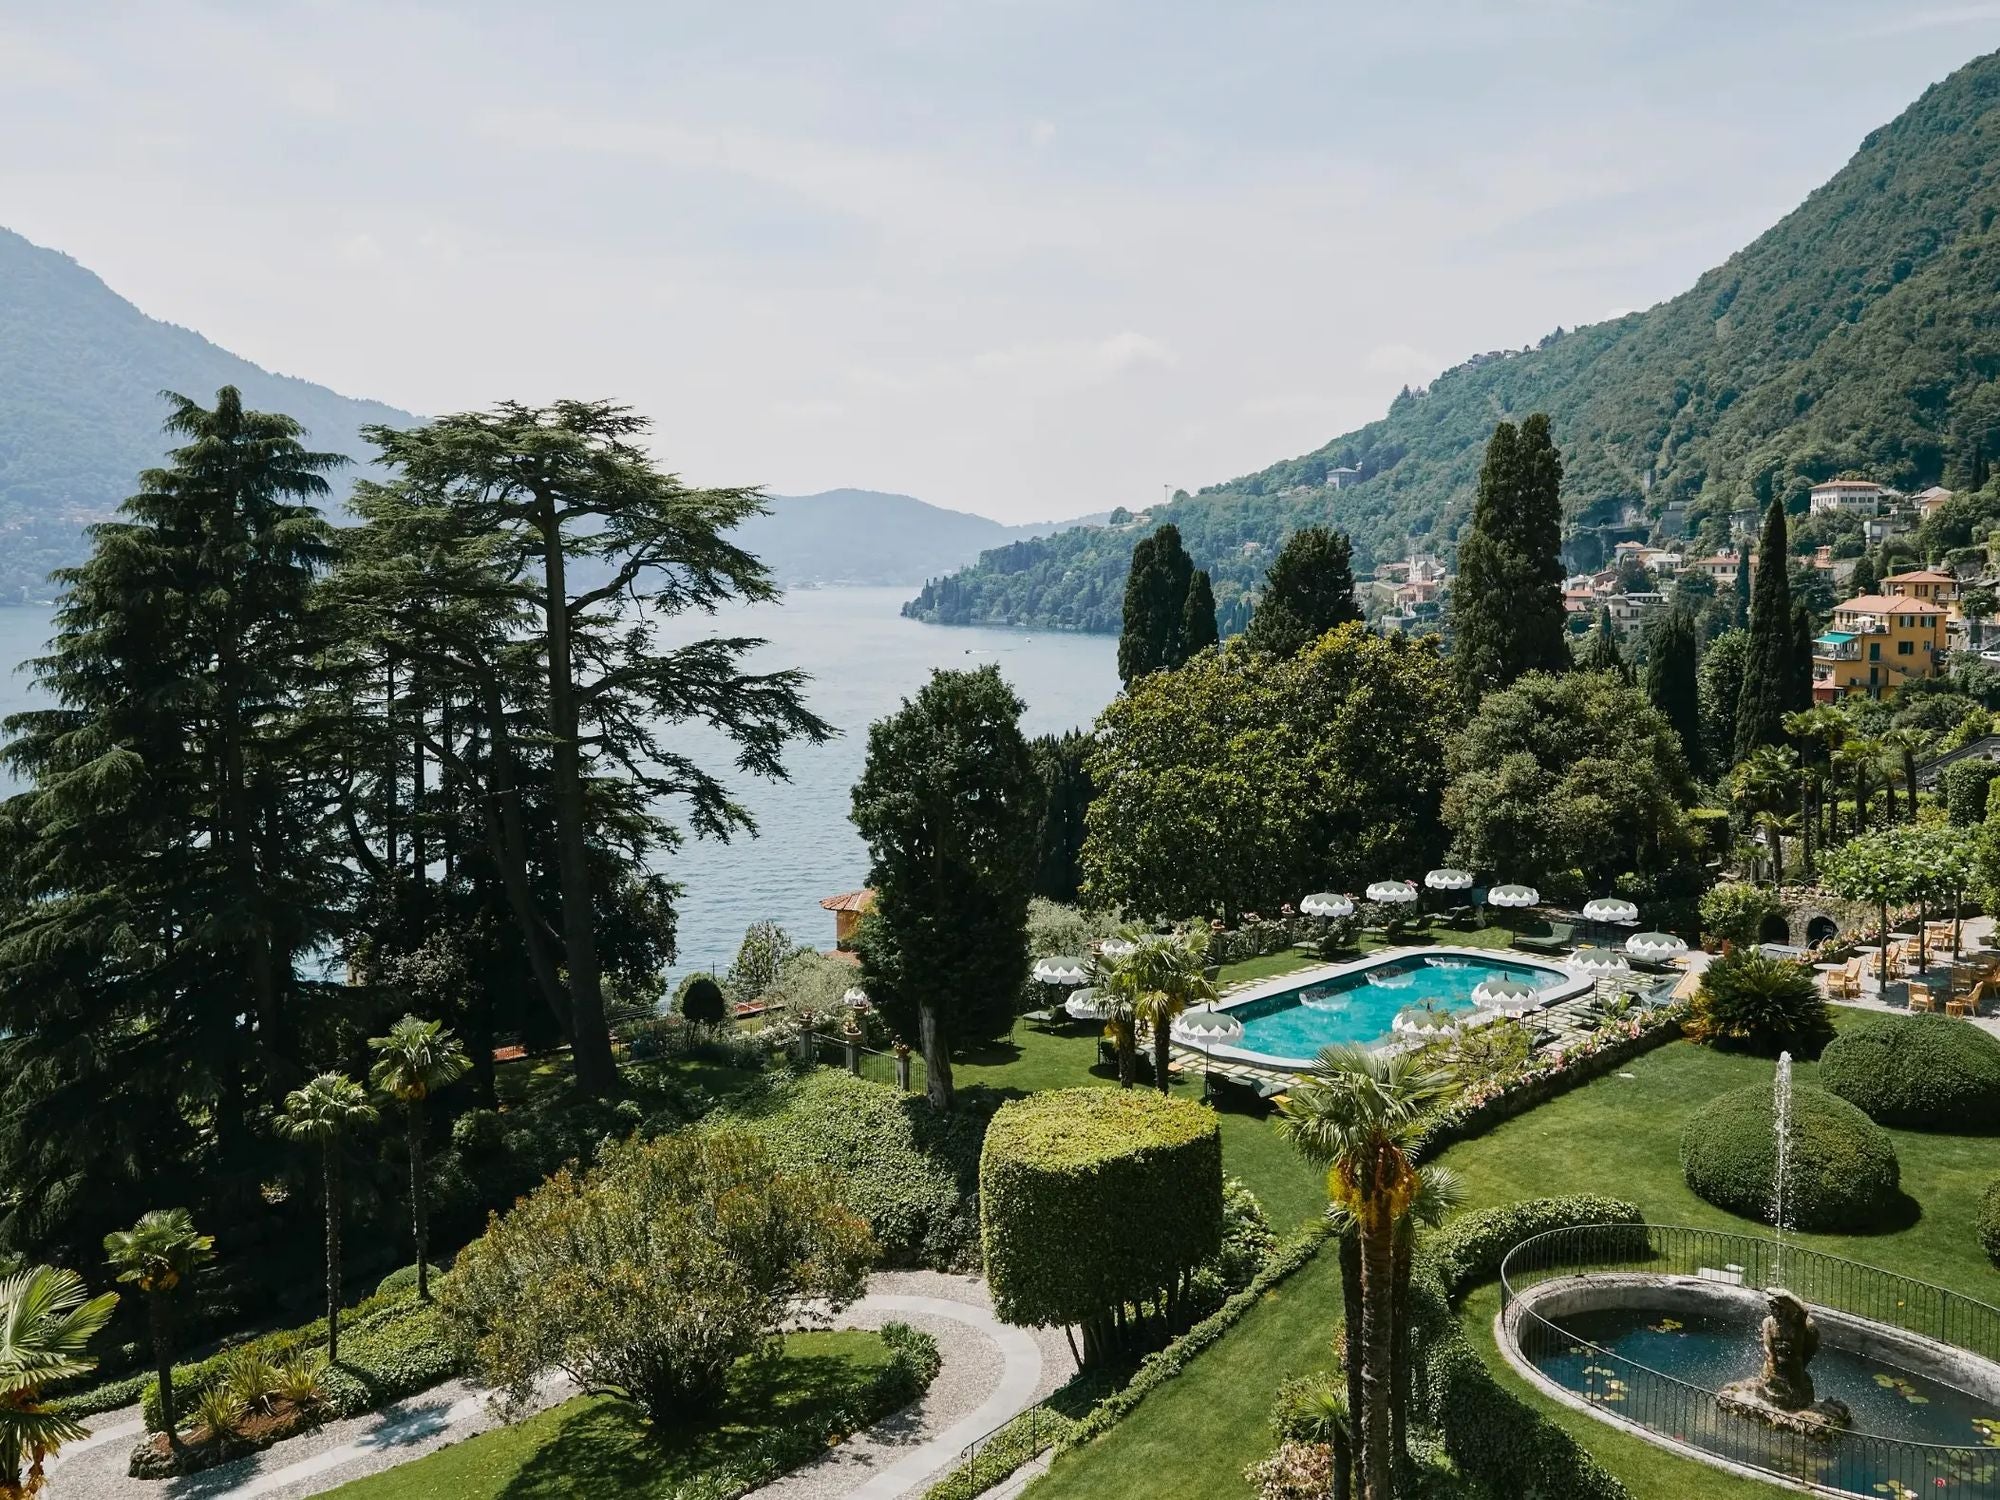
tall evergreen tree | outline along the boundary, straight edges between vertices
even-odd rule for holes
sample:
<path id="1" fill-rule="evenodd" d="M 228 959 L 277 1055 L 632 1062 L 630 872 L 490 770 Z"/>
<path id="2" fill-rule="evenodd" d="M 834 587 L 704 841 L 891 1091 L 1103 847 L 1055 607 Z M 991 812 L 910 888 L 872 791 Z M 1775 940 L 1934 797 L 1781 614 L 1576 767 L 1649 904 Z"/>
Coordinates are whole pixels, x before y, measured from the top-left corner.
<path id="1" fill-rule="evenodd" d="M 1086 815 L 1095 789 L 1086 763 L 1093 741 L 1091 735 L 1080 730 L 1060 735 L 1042 735 L 1030 741 L 1030 751 L 1043 788 L 1043 811 L 1037 834 L 1033 884 L 1035 894 L 1067 905 L 1079 900 L 1083 876 L 1081 859 L 1086 830 Z"/>
<path id="2" fill-rule="evenodd" d="M 1350 540 L 1345 533 L 1317 526 L 1303 528 L 1289 536 L 1267 572 L 1264 591 L 1252 615 L 1246 638 L 1251 646 L 1281 656 L 1296 655 L 1336 626 L 1363 618 L 1356 603 Z"/>
<path id="3" fill-rule="evenodd" d="M 1592 671 L 1611 671 L 1623 676 L 1627 675 L 1625 664 L 1619 648 L 1615 630 L 1608 608 L 1602 608 L 1599 612 L 1594 626 L 1583 646 L 1578 660 L 1582 669 Z"/>
<path id="4" fill-rule="evenodd" d="M 1178 648 L 1181 662 L 1220 642 L 1215 599 L 1207 570 L 1194 570 L 1187 593 Z"/>
<path id="5" fill-rule="evenodd" d="M 1792 605 L 1789 588 L 1786 514 L 1781 500 L 1774 498 L 1767 512 L 1758 551 L 1743 681 L 1737 708 L 1734 759 L 1740 762 L 1759 747 L 1784 742 L 1783 717 L 1794 708 L 1795 654 Z"/>
<path id="6" fill-rule="evenodd" d="M 1753 574 L 1749 559 L 1749 551 L 1746 545 L 1739 544 L 1737 548 L 1737 567 L 1733 584 L 1733 604 L 1731 620 L 1731 629 L 1748 629 L 1750 624 L 1752 601 L 1751 593 Z"/>
<path id="7" fill-rule="evenodd" d="M 1705 759 L 1699 694 L 1697 630 L 1690 611 L 1678 606 L 1655 617 L 1648 629 L 1644 684 L 1649 699 L 1674 729 L 1681 742 L 1691 772 L 1698 777 L 1705 775 Z"/>
<path id="8" fill-rule="evenodd" d="M 1467 697 L 1472 700 L 1533 670 L 1564 671 L 1571 665 L 1561 590 L 1561 459 L 1551 439 L 1547 416 L 1536 412 L 1517 429 L 1508 421 L 1497 424 L 1485 454 L 1473 516 L 1460 542 L 1452 605 L 1454 670 Z"/>
<path id="9" fill-rule="evenodd" d="M 1118 662 L 1121 679 L 1126 685 L 1148 672 L 1179 667 L 1190 654 L 1185 648 L 1188 597 L 1195 571 L 1175 526 L 1169 522 L 1135 545 L 1126 587 Z"/>
<path id="10" fill-rule="evenodd" d="M 1026 917 L 1043 792 L 1031 752 L 1017 725 L 1022 705 L 993 665 L 973 671 L 939 671 L 896 712 L 870 726 L 866 768 L 853 790 L 852 818 L 870 849 L 875 906 L 858 943 L 866 990 L 888 1019 L 908 1036 L 914 1022 L 925 1063 L 926 1091 L 933 1108 L 949 1109 L 954 1099 L 950 1049 L 973 1033 L 1006 1027 L 1027 972 Z"/>
<path id="11" fill-rule="evenodd" d="M 1787 710 L 1791 713 L 1803 713 L 1813 706 L 1814 645 L 1817 634 L 1812 608 L 1802 601 L 1794 601 L 1792 618 L 1790 672 L 1788 680 Z"/>

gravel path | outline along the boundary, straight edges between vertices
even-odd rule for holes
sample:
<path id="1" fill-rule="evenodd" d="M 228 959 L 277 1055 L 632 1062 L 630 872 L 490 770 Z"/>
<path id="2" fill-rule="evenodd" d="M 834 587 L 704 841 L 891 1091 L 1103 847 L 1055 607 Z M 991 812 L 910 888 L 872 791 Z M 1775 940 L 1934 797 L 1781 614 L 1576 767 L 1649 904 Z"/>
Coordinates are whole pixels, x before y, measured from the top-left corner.
<path id="1" fill-rule="evenodd" d="M 878 1327 L 887 1321 L 905 1321 L 937 1338 L 942 1362 L 939 1374 L 922 1400 L 754 1494 L 757 1500 L 885 1500 L 917 1492 L 967 1445 L 1067 1380 L 1072 1365 L 1062 1331 L 1009 1329 L 993 1318 L 983 1282 L 930 1272 L 881 1272 L 871 1278 L 869 1294 L 841 1314 L 840 1327 Z M 107 1413 L 93 1420 L 91 1438 L 68 1446 L 51 1470 L 46 1500 L 300 1500 L 367 1474 L 388 1469 L 502 1424 L 485 1391 L 461 1381 L 448 1383 L 395 1406 L 320 1428 L 236 1463 L 174 1481 L 138 1481 L 125 1474 L 130 1449 L 141 1433 L 138 1407 Z M 550 1382 L 534 1406 L 552 1405 L 573 1393 L 566 1383 Z"/>

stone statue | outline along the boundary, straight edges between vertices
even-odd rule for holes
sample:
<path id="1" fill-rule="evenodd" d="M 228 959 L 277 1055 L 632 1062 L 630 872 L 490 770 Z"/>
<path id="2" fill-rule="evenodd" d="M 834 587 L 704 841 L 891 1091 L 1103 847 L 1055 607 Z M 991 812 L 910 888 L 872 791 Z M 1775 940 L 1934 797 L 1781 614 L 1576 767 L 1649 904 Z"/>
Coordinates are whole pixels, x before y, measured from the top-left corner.
<path id="1" fill-rule="evenodd" d="M 1774 1427 L 1825 1440 L 1849 1424 L 1848 1408 L 1836 1399 L 1818 1400 L 1808 1366 L 1820 1346 L 1817 1326 L 1804 1302 L 1789 1291 L 1773 1287 L 1766 1291 L 1767 1313 L 1760 1324 L 1763 1364 L 1759 1376 L 1726 1385 L 1717 1397 L 1720 1407 Z"/>

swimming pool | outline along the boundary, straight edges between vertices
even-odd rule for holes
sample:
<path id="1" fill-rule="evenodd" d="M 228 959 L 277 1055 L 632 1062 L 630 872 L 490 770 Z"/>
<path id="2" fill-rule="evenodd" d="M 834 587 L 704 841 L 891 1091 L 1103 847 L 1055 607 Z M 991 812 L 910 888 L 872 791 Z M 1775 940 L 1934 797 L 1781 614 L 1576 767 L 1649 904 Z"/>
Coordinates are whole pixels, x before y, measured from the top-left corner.
<path id="1" fill-rule="evenodd" d="M 1501 958 L 1483 950 L 1447 948 L 1373 958 L 1314 974 L 1303 981 L 1290 975 L 1221 1007 L 1243 1023 L 1245 1034 L 1237 1044 L 1214 1047 L 1212 1055 L 1296 1067 L 1308 1067 L 1323 1047 L 1340 1044 L 1376 1044 L 1390 1040 L 1395 1016 L 1407 1008 L 1427 1006 L 1439 1011 L 1471 1011 L 1473 988 L 1483 980 L 1503 977 L 1520 981 L 1541 990 L 1547 1003 L 1588 989 L 1591 983 L 1554 966 L 1514 957 Z"/>

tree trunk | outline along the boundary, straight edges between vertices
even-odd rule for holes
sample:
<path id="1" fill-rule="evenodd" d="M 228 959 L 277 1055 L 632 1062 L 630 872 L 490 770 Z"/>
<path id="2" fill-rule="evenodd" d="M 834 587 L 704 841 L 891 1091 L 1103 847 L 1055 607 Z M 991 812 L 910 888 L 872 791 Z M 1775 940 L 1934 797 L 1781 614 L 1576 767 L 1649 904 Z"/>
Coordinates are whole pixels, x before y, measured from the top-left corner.
<path id="1" fill-rule="evenodd" d="M 422 1111 L 414 1100 L 406 1104 L 413 1232 L 416 1254 L 418 1299 L 429 1302 L 427 1251 L 428 1247 L 428 1226 L 427 1197 L 424 1176 L 425 1149 Z"/>
<path id="2" fill-rule="evenodd" d="M 925 1059 L 926 1071 L 926 1096 L 931 1107 L 937 1111 L 949 1111 L 954 1103 L 952 1071 L 943 1019 L 938 1006 L 931 1002 L 920 1002 L 919 1010 L 920 1049 Z"/>
<path id="3" fill-rule="evenodd" d="M 1395 1475 L 1392 1446 L 1394 1335 L 1393 1304 L 1393 1226 L 1382 1207 L 1373 1203 L 1363 1206 L 1368 1218 L 1361 1231 L 1362 1335 L 1360 1357 L 1364 1417 L 1361 1454 L 1362 1500 L 1393 1500 Z"/>
<path id="4" fill-rule="evenodd" d="M 1816 801 L 1811 784 L 1807 782 L 1801 785 L 1800 823 L 1802 838 L 1801 857 L 1805 884 L 1811 885 L 1815 879 L 1814 850 L 1817 814 Z"/>
<path id="5" fill-rule="evenodd" d="M 1411 1356 L 1408 1312 L 1415 1226 L 1413 1218 L 1406 1213 L 1394 1228 L 1392 1317 L 1394 1338 L 1391 1368 L 1392 1404 L 1391 1446 L 1393 1463 L 1399 1474 L 1408 1470 L 1411 1462 L 1407 1443 L 1407 1418 L 1411 1394 Z"/>
<path id="6" fill-rule="evenodd" d="M 489 847 L 502 878 L 504 892 L 517 920 L 532 973 L 565 1038 L 575 1042 L 569 994 L 563 985 L 550 946 L 550 938 L 529 883 L 525 832 L 522 827 L 520 793 L 514 777 L 512 747 L 497 683 L 490 676 L 484 688 L 495 796 L 482 802 Z"/>
<path id="7" fill-rule="evenodd" d="M 1114 1035 L 1114 1046 L 1119 1087 L 1128 1089 L 1134 1086 L 1136 1069 L 1135 1064 L 1136 1050 L 1133 1024 L 1121 1024 Z"/>
<path id="8" fill-rule="evenodd" d="M 1908 802 L 1908 811 L 1909 821 L 1913 824 L 1918 820 L 1918 783 L 1914 749 L 1906 748 L 1903 752 L 1903 762 Z"/>
<path id="9" fill-rule="evenodd" d="M 554 807 L 563 940 L 567 970 L 576 1089 L 585 1098 L 604 1098 L 616 1088 L 616 1072 L 604 1010 L 601 974 L 596 942 L 594 900 L 588 855 L 579 723 L 573 681 L 561 530 L 552 499 L 539 497 L 537 523 L 543 539 L 552 803 Z"/>
<path id="10" fill-rule="evenodd" d="M 326 1249 L 328 1360 L 329 1366 L 337 1364 L 340 1302 L 341 1218 L 339 1188 L 338 1143 L 330 1140 L 324 1148 L 324 1184 L 326 1216 Z"/>
<path id="11" fill-rule="evenodd" d="M 1344 1363 L 1351 1437 L 1344 1455 L 1346 1474 L 1335 1473 L 1338 1493 L 1342 1477 L 1346 1479 L 1345 1494 L 1352 1496 L 1357 1478 L 1354 1472 L 1365 1420 L 1361 1378 L 1361 1344 L 1362 1314 L 1361 1259 L 1359 1234 L 1351 1221 L 1340 1237 L 1339 1246 L 1346 1353 Z"/>
<path id="12" fill-rule="evenodd" d="M 1153 1039 L 1153 1056 L 1157 1088 L 1164 1096 L 1170 1092 L 1168 1064 L 1171 1059 L 1170 1047 L 1171 1043 L 1170 1026 L 1156 1018 Z"/>
<path id="13" fill-rule="evenodd" d="M 162 1426 L 167 1436 L 170 1449 L 179 1450 L 181 1444 L 177 1428 L 173 1380 L 173 1366 L 171 1332 L 171 1314 L 168 1302 L 171 1292 L 156 1289 L 150 1296 L 149 1316 L 152 1343 L 157 1375 Z"/>

